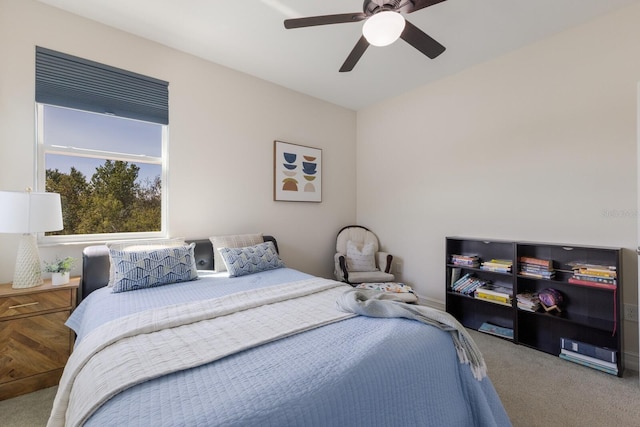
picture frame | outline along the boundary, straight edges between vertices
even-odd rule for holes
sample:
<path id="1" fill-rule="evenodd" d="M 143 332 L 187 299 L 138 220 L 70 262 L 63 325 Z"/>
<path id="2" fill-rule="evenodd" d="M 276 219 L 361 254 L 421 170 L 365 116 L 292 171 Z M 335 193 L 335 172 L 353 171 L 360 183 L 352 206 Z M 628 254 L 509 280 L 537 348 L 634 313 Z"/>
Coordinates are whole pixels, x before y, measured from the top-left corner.
<path id="1" fill-rule="evenodd" d="M 322 151 L 321 149 L 275 140 L 274 145 L 274 201 L 322 202 Z"/>

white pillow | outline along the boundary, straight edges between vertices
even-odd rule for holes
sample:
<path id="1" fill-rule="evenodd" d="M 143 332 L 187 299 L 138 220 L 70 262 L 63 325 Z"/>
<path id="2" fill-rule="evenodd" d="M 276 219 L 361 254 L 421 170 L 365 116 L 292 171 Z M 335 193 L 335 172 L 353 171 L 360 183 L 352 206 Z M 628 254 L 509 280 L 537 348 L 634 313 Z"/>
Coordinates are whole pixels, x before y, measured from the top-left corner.
<path id="1" fill-rule="evenodd" d="M 108 243 L 107 246 L 109 248 L 110 268 L 109 281 L 107 285 L 109 287 L 113 287 L 115 280 L 115 268 L 114 263 L 111 257 L 111 251 L 117 251 L 134 252 L 146 250 L 147 251 L 172 247 L 184 246 L 186 244 L 184 238 L 169 238 L 167 239 L 160 239 L 142 240 L 118 242 Z"/>
<path id="2" fill-rule="evenodd" d="M 369 243 L 365 244 L 361 247 L 350 240 L 347 243 L 347 251 L 346 256 L 347 270 L 355 272 L 368 272 L 377 270 L 375 263 L 375 249 L 373 243 Z"/>
<path id="3" fill-rule="evenodd" d="M 219 251 L 220 248 L 238 248 L 251 246 L 265 242 L 262 233 L 257 233 L 255 234 L 229 235 L 223 236 L 213 236 L 209 238 L 213 246 L 214 258 L 214 268 L 216 272 L 223 272 L 227 270 L 222 257 Z"/>

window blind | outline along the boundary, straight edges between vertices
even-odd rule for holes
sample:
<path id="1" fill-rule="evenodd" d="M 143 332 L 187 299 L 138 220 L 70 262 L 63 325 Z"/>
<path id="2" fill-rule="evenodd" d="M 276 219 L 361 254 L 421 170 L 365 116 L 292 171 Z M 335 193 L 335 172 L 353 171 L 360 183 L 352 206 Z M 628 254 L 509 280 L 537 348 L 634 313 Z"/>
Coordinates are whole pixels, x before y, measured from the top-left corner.
<path id="1" fill-rule="evenodd" d="M 168 125 L 168 82 L 52 50 L 36 46 L 36 102 L 100 113 L 112 114 L 116 116 Z"/>

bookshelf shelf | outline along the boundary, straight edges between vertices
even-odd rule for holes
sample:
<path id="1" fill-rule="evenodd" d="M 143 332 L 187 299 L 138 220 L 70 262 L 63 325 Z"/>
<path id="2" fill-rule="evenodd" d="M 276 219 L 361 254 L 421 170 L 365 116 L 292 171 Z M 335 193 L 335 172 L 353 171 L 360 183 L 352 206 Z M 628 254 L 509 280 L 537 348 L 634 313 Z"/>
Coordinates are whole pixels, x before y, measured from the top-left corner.
<path id="1" fill-rule="evenodd" d="M 513 342 L 558 356 L 562 353 L 561 338 L 578 341 L 600 348 L 612 349 L 616 356 L 617 375 L 622 376 L 623 368 L 621 306 L 622 299 L 621 268 L 621 248 L 597 247 L 456 237 L 446 237 L 446 310 L 466 327 L 478 330 L 486 324 L 513 330 L 513 337 L 505 338 Z M 466 275 L 497 286 L 511 299 L 505 304 L 475 297 L 475 287 L 466 294 L 454 290 L 454 283 L 459 289 L 461 278 Z M 560 295 L 559 312 L 554 310 L 547 312 L 542 308 L 532 311 L 519 308 L 517 296 L 524 293 L 538 294 L 547 292 L 550 287 L 553 295 Z M 591 278 L 595 283 L 569 283 L 579 277 L 580 267 L 585 266 L 605 266 L 615 273 L 604 274 L 604 278 Z M 490 263 L 497 260 L 512 263 L 509 271 L 491 271 L 479 267 L 486 262 Z M 452 256 L 473 259 L 473 265 L 460 265 L 452 263 Z M 531 264 L 520 261 L 527 259 L 532 262 L 539 261 L 544 267 L 539 273 Z M 521 271 L 533 272 L 541 277 L 520 274 Z"/>
<path id="2" fill-rule="evenodd" d="M 519 312 L 523 312 L 535 316 L 552 317 L 557 320 L 576 324 L 576 325 L 610 332 L 616 327 L 615 322 L 607 319 L 592 317 L 576 314 L 559 313 L 531 312 L 518 309 Z"/>

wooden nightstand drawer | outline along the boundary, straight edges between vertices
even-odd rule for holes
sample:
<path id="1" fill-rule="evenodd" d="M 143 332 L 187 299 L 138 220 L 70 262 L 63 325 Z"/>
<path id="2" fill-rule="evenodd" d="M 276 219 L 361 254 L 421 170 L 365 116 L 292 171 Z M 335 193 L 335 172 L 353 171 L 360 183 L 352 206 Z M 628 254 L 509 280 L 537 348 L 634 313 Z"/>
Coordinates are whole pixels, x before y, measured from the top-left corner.
<path id="1" fill-rule="evenodd" d="M 63 368 L 71 351 L 71 345 L 72 341 L 71 332 L 64 324 L 70 313 L 69 311 L 63 311 L 46 314 L 21 318 L 9 321 L 0 321 L 0 384 Z"/>
<path id="2" fill-rule="evenodd" d="M 0 319 L 3 319 L 20 315 L 36 313 L 51 310 L 68 308 L 72 307 L 72 300 L 73 294 L 72 289 L 61 289 L 47 292 L 41 292 L 24 295 L 17 295 L 0 298 Z"/>
<path id="3" fill-rule="evenodd" d="M 64 367 L 73 347 L 74 337 L 73 331 L 64 325 L 76 305 L 77 289 L 81 278 L 75 277 L 66 285 L 53 286 L 50 280 L 45 280 L 42 286 L 14 290 L 10 284 L 0 284 L 0 400 L 6 399 L 47 387 L 55 386 L 61 377 Z"/>

